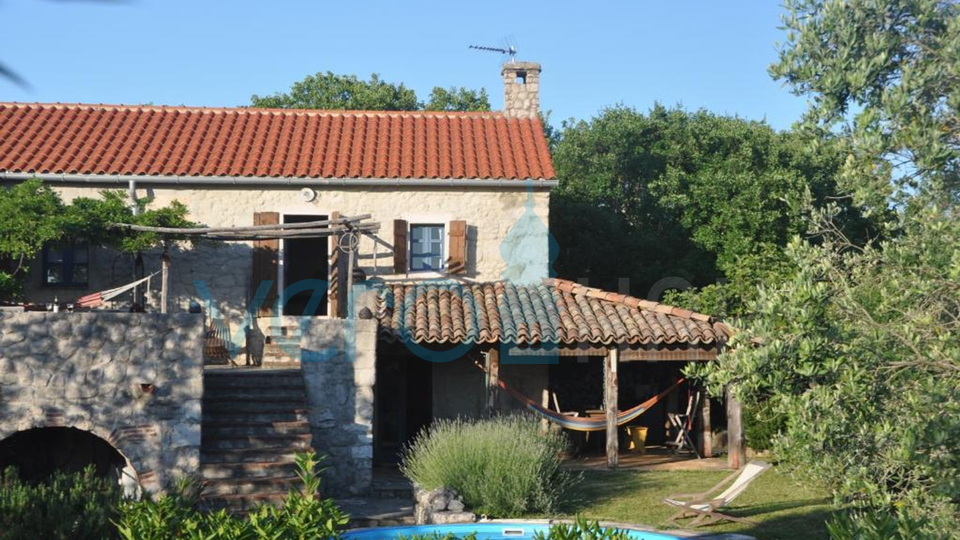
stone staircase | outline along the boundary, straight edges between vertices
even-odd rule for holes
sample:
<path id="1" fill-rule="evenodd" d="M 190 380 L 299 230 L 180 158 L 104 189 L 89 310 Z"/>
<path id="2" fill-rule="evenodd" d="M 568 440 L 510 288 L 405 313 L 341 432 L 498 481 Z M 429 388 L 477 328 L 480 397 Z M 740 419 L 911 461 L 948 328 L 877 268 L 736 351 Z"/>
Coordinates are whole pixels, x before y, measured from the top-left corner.
<path id="1" fill-rule="evenodd" d="M 225 508 L 233 512 L 247 511 L 260 503 L 279 503 L 297 482 L 295 462 L 295 453 L 311 450 L 312 439 L 308 419 L 304 381 L 300 369 L 228 368 L 206 368 L 204 375 L 203 416 L 201 446 L 201 473 L 205 482 L 204 501 L 208 508 Z"/>

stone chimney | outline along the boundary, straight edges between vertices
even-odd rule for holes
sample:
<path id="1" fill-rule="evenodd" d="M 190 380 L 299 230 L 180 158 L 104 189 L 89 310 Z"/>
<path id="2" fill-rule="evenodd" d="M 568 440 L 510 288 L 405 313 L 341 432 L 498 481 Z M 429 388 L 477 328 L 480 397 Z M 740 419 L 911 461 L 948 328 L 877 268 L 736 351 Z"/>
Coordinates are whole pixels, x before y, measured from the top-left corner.
<path id="1" fill-rule="evenodd" d="M 504 82 L 504 99 L 503 114 L 509 118 L 537 118 L 539 113 L 539 81 L 541 70 L 540 64 L 532 62 L 510 62 L 503 65 L 502 74 Z"/>

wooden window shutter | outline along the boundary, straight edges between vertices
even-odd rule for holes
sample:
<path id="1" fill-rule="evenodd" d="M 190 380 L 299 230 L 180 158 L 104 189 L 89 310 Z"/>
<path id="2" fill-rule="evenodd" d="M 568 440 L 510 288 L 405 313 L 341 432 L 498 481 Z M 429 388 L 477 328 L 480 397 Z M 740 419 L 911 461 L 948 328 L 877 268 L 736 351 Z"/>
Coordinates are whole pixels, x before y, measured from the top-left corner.
<path id="1" fill-rule="evenodd" d="M 457 220 L 449 222 L 449 255 L 447 261 L 447 269 L 449 274 L 466 274 L 467 268 L 467 228 L 466 221 Z"/>
<path id="2" fill-rule="evenodd" d="M 409 268 L 407 255 L 408 249 L 408 225 L 406 220 L 394 220 L 394 273 L 407 273 Z"/>
<path id="3" fill-rule="evenodd" d="M 256 240 L 253 244 L 253 262 L 251 286 L 251 298 L 262 282 L 268 280 L 273 282 L 264 302 L 259 308 L 259 316 L 264 317 L 271 316 L 278 297 L 278 281 L 279 240 Z M 280 223 L 280 214 L 276 212 L 255 212 L 254 217 L 254 225 L 276 225 Z"/>

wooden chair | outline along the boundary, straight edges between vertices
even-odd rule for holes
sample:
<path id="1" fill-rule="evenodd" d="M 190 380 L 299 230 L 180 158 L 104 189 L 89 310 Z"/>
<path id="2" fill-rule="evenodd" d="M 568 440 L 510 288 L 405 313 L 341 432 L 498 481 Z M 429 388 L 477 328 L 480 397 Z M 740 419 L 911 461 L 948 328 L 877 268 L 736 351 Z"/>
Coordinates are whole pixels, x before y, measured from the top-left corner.
<path id="1" fill-rule="evenodd" d="M 690 433 L 691 421 L 692 415 L 696 412 L 700 399 L 700 392 L 694 392 L 688 399 L 687 408 L 685 413 L 668 413 L 667 416 L 670 425 L 678 431 L 674 441 L 668 441 L 665 445 L 674 447 L 674 453 L 678 453 L 685 449 L 692 451 L 700 460 L 701 456 L 697 448 Z"/>
<path id="2" fill-rule="evenodd" d="M 664 522 L 679 527 L 695 527 L 708 525 L 723 521 L 733 521 L 750 524 L 754 524 L 752 520 L 733 516 L 719 512 L 720 509 L 727 505 L 743 492 L 750 483 L 772 466 L 762 461 L 751 461 L 742 469 L 734 473 L 706 492 L 693 494 L 676 494 L 663 499 L 663 502 L 680 510 Z M 693 520 L 684 525 L 677 521 L 686 518 L 693 518 Z M 728 488 L 718 495 L 713 494 L 729 484 Z"/>

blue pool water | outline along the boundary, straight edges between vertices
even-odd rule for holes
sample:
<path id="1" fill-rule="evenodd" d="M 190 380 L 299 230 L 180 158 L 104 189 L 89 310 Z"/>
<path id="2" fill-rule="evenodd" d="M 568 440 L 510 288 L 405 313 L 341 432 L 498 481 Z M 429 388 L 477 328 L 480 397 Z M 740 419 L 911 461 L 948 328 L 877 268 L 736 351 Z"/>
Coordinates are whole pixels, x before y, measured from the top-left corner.
<path id="1" fill-rule="evenodd" d="M 477 540 L 530 540 L 536 532 L 548 533 L 549 524 L 542 524 L 499 522 L 492 523 L 478 523 L 446 525 L 401 526 L 361 529 L 344 532 L 343 540 L 392 540 L 400 536 L 409 537 L 413 535 L 429 535 L 437 533 L 442 536 L 450 533 L 461 538 L 471 533 L 476 533 Z M 632 540 L 679 540 L 674 536 L 636 530 L 624 529 L 629 535 Z"/>

